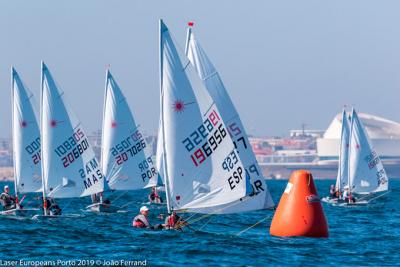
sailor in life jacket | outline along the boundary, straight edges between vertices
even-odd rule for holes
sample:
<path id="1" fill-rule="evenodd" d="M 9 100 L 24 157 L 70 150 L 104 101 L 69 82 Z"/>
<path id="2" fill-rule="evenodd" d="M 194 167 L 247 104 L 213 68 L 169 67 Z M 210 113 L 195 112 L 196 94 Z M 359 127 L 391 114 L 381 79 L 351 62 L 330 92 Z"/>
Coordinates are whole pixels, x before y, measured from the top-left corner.
<path id="1" fill-rule="evenodd" d="M 156 188 L 156 186 L 155 186 L 151 188 L 153 189 L 152 190 L 149 196 L 148 197 L 150 203 L 163 203 L 163 199 L 158 194 Z"/>
<path id="2" fill-rule="evenodd" d="M 354 203 L 356 202 L 356 198 L 352 195 L 349 188 L 347 188 L 343 193 L 342 198 L 345 202 L 350 203 Z"/>
<path id="3" fill-rule="evenodd" d="M 104 205 L 109 206 L 111 205 L 111 201 L 108 199 L 103 199 L 103 194 L 102 192 L 97 194 L 92 194 L 91 196 L 92 204 L 95 204 L 100 203 Z"/>
<path id="4" fill-rule="evenodd" d="M 179 229 L 188 224 L 187 223 L 187 222 L 183 220 L 180 216 L 177 215 L 175 211 L 173 211 L 170 215 L 166 217 L 165 222 L 165 226 L 164 224 L 165 229 Z"/>
<path id="5" fill-rule="evenodd" d="M 50 197 L 46 197 L 45 202 L 45 204 L 42 200 L 43 205 L 42 206 L 43 214 L 46 215 L 62 215 L 62 210 L 59 205 L 55 202 L 54 198 Z M 43 200 L 43 196 L 42 199 Z"/>
<path id="6" fill-rule="evenodd" d="M 335 186 L 334 185 L 330 185 L 330 188 L 329 193 L 331 198 L 335 198 L 336 196 Z"/>
<path id="7" fill-rule="evenodd" d="M 140 208 L 140 212 L 133 220 L 133 227 L 140 228 L 151 228 L 151 226 L 148 220 L 149 208 L 148 210 L 147 206 L 143 206 Z"/>
<path id="8" fill-rule="evenodd" d="M 331 185 L 330 187 L 329 194 L 331 199 L 336 199 L 340 198 L 340 191 L 338 187 L 335 187 L 335 185 Z"/>
<path id="9" fill-rule="evenodd" d="M 3 210 L 8 210 L 15 209 L 16 207 L 16 199 L 12 196 L 9 193 L 9 186 L 7 185 L 4 186 L 4 190 L 3 192 L 0 196 L 0 200 L 3 207 Z"/>

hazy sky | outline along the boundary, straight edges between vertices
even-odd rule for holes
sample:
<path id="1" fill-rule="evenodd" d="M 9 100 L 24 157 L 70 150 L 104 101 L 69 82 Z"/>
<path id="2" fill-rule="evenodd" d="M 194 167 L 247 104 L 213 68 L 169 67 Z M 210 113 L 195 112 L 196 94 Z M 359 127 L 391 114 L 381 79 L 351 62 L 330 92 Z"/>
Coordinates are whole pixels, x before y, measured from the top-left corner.
<path id="1" fill-rule="evenodd" d="M 354 104 L 359 111 L 374 114 L 400 122 L 400 28 L 400 1 L 348 1 L 295 0 L 291 1 L 259 1 L 183 0 L 179 1 L 125 0 L 106 1 L 96 0 L 40 1 L 0 0 L 0 109 L 1 137 L 9 137 L 11 133 L 10 82 L 10 66 L 14 65 L 39 102 L 40 61 L 44 60 L 65 92 L 73 109 L 84 125 L 88 133 L 101 127 L 105 72 L 107 64 L 111 64 L 111 70 L 128 99 L 137 121 L 149 132 L 157 132 L 159 112 L 158 49 L 158 19 L 163 18 L 177 40 L 184 46 L 187 20 L 195 21 L 195 34 L 219 71 L 249 133 L 260 135 L 284 135 L 289 129 L 300 128 L 302 123 L 307 123 L 309 128 L 326 129 L 334 115 L 341 111 L 343 104 Z"/>

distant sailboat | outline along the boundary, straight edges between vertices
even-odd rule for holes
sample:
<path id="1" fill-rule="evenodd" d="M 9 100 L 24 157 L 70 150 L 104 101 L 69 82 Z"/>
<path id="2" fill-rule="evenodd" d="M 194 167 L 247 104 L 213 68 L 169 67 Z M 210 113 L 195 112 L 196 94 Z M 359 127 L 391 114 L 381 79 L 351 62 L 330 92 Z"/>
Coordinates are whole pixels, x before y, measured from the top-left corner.
<path id="1" fill-rule="evenodd" d="M 341 144 L 340 148 L 338 177 L 336 183 L 336 188 L 340 193 L 341 198 L 324 198 L 325 201 L 333 203 L 344 202 L 339 205 L 356 204 L 366 204 L 371 200 L 376 198 L 377 193 L 384 193 L 388 191 L 388 181 L 389 181 L 379 156 L 372 146 L 367 133 L 355 110 L 353 109 L 350 122 L 345 111 L 343 111 L 342 122 Z"/>
<path id="2" fill-rule="evenodd" d="M 158 176 L 155 164 L 151 156 L 147 156 L 146 151 L 148 146 L 140 129 L 140 126 L 136 124 L 131 110 L 120 88 L 109 70 L 107 70 L 103 114 L 102 144 L 101 157 L 101 161 L 102 171 L 107 179 L 108 185 L 111 190 L 135 190 L 149 187 L 156 186 Z M 103 207 L 99 204 L 94 204 L 89 207 L 97 209 L 96 211 L 108 211 L 110 207 Z"/>
<path id="3" fill-rule="evenodd" d="M 11 68 L 12 109 L 12 130 L 14 173 L 15 196 L 16 202 L 16 209 L 5 211 L 1 214 L 25 215 L 38 209 L 21 209 L 18 194 L 23 193 L 38 192 L 42 187 L 41 178 L 40 141 L 40 133 L 35 110 L 34 98 L 32 94 L 23 82 L 15 69 Z"/>
<path id="4" fill-rule="evenodd" d="M 351 122 L 345 110 L 343 110 L 342 117 L 341 137 L 340 144 L 339 156 L 337 177 L 335 187 L 335 196 L 329 196 L 322 199 L 324 202 L 333 203 L 337 203 L 345 188 L 348 188 L 348 183 L 349 179 L 348 178 L 349 150 L 349 146 L 350 130 Z"/>
<path id="5" fill-rule="evenodd" d="M 219 75 L 217 71 L 201 46 L 195 37 L 192 30 L 193 23 L 189 22 L 189 27 L 187 33 L 187 38 L 185 48 L 185 53 L 198 74 L 204 85 L 221 114 L 221 118 L 227 123 L 227 129 L 231 137 L 250 178 L 250 181 L 252 185 L 253 193 L 246 201 L 238 201 L 237 205 L 230 205 L 230 207 L 219 207 L 223 213 L 247 211 L 265 209 L 274 207 L 274 203 L 272 199 L 260 167 L 259 166 L 238 113 Z"/>
<path id="6" fill-rule="evenodd" d="M 363 195 L 363 199 L 367 197 L 366 195 L 370 195 L 383 192 L 388 191 L 388 186 L 389 180 L 379 156 L 374 149 L 364 128 L 355 110 L 353 108 L 351 119 L 349 159 L 349 171 L 348 178 L 350 193 L 358 195 Z"/>
<path id="7" fill-rule="evenodd" d="M 161 171 L 166 187 L 168 211 L 208 213 L 218 213 L 221 206 L 236 202 L 241 199 L 245 200 L 252 191 L 251 186 L 246 170 L 229 134 L 224 120 L 218 108 L 184 55 L 180 55 L 173 41 L 167 26 L 160 19 L 160 79 L 161 95 L 160 142 L 158 156 L 163 158 L 160 165 L 164 169 Z"/>
<path id="8" fill-rule="evenodd" d="M 344 188 L 348 187 L 348 171 L 349 157 L 348 159 L 349 153 L 349 146 L 350 128 L 351 122 L 349 119 L 345 110 L 343 110 L 342 119 L 341 141 L 340 145 L 339 164 L 338 173 L 335 187 L 342 193 Z"/>
<path id="9" fill-rule="evenodd" d="M 80 122 L 67 105 L 65 100 L 64 92 L 58 87 L 46 65 L 42 62 L 41 87 L 41 124 L 42 141 L 41 145 L 42 161 L 43 197 L 46 204 L 46 197 L 57 198 L 69 198 L 89 196 L 104 191 L 105 184 L 105 180 L 96 157 Z M 45 216 L 49 216 L 45 203 Z"/>
<path id="10" fill-rule="evenodd" d="M 120 88 L 109 71 L 107 71 L 106 90 L 105 95 L 103 119 L 102 152 L 102 157 L 101 159 L 103 172 L 107 179 L 109 187 L 114 190 L 136 190 L 157 185 L 157 174 L 155 166 L 151 157 L 146 155 L 146 149 L 148 146 L 140 129 L 140 125 L 136 124 L 131 110 Z"/>

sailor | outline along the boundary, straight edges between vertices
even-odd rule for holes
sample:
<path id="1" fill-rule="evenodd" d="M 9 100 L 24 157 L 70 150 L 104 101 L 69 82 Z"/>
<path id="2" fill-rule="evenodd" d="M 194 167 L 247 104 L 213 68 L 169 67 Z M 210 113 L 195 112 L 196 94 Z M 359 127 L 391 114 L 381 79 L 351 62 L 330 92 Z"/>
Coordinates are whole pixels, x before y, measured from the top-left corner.
<path id="1" fill-rule="evenodd" d="M 342 199 L 346 202 L 349 203 L 355 203 L 356 201 L 355 197 L 352 196 L 350 192 L 350 190 L 348 187 L 343 193 Z"/>
<path id="2" fill-rule="evenodd" d="M 347 196 L 348 198 L 349 190 L 347 189 L 345 189 L 342 195 L 342 200 L 346 200 Z"/>
<path id="3" fill-rule="evenodd" d="M 152 186 L 152 190 L 149 196 L 148 196 L 150 204 L 151 203 L 163 203 L 163 199 L 158 195 L 155 185 L 153 188 Z"/>
<path id="4" fill-rule="evenodd" d="M 184 226 L 187 225 L 187 222 L 182 219 L 179 215 L 178 216 L 174 210 L 165 220 L 165 226 L 164 224 L 165 229 L 180 229 Z"/>
<path id="5" fill-rule="evenodd" d="M 330 192 L 329 190 L 330 194 L 331 199 L 332 198 L 336 198 L 336 193 L 335 186 L 334 185 L 330 185 Z"/>
<path id="6" fill-rule="evenodd" d="M 93 204 L 99 203 L 99 199 L 97 194 L 93 194 L 92 193 L 91 198 Z"/>
<path id="7" fill-rule="evenodd" d="M 143 206 L 140 208 L 140 212 L 133 220 L 133 226 L 139 228 L 151 228 L 151 226 L 148 220 L 149 208 L 148 210 L 147 206 Z"/>
<path id="8" fill-rule="evenodd" d="M 45 202 L 46 209 L 43 206 L 43 210 L 45 215 L 60 215 L 62 214 L 62 210 L 59 206 L 55 201 L 54 198 L 48 197 L 46 197 L 46 204 Z M 46 214 L 46 210 L 49 213 Z"/>
<path id="9" fill-rule="evenodd" d="M 4 186 L 4 190 L 3 192 L 0 196 L 0 200 L 3 207 L 3 210 L 8 210 L 15 209 L 16 207 L 16 199 L 12 196 L 9 193 L 9 186 L 7 185 Z"/>
<path id="10" fill-rule="evenodd" d="M 111 205 L 111 201 L 109 199 L 105 199 L 103 198 L 103 194 L 102 192 L 97 194 L 92 194 L 91 197 L 92 203 L 95 204 L 100 203 L 106 205 Z"/>
<path id="11" fill-rule="evenodd" d="M 152 226 L 149 222 L 148 218 L 149 212 L 149 210 L 147 206 L 143 206 L 140 208 L 140 212 L 133 220 L 133 227 L 140 228 L 159 229 L 163 228 L 162 227 L 162 225 L 160 225 Z"/>
<path id="12" fill-rule="evenodd" d="M 340 199 L 341 197 L 341 192 L 337 186 L 335 189 L 335 198 Z"/>
<path id="13" fill-rule="evenodd" d="M 102 204 L 107 205 L 107 206 L 111 205 L 111 201 L 107 198 L 108 199 L 104 199 L 102 202 Z"/>

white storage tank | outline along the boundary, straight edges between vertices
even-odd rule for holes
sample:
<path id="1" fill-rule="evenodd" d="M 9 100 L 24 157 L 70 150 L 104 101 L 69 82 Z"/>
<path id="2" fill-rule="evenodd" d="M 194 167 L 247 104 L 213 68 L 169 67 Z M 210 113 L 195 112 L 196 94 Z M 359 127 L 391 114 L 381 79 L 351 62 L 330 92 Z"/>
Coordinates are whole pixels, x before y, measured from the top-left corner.
<path id="1" fill-rule="evenodd" d="M 364 113 L 358 113 L 359 116 L 371 140 L 373 146 L 383 162 L 387 172 L 393 176 L 400 177 L 400 123 L 396 122 L 376 116 Z M 322 137 L 317 139 L 317 152 L 319 159 L 319 165 L 326 165 L 337 164 L 340 145 L 340 141 L 342 122 L 342 114 L 338 113 L 335 117 Z"/>

